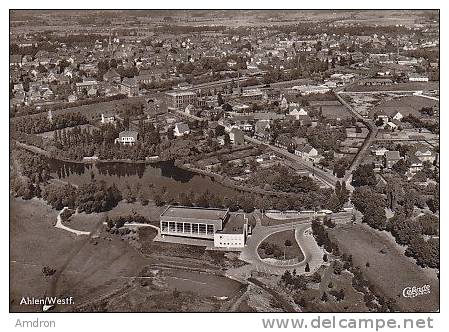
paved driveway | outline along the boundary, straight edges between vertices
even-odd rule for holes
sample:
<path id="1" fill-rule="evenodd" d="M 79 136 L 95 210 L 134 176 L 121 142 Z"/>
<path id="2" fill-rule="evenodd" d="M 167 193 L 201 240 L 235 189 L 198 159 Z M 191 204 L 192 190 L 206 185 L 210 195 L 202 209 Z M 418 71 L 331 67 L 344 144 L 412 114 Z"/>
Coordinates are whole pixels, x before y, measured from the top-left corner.
<path id="1" fill-rule="evenodd" d="M 240 254 L 240 259 L 250 264 L 241 268 L 241 271 L 234 271 L 248 274 L 252 271 L 256 271 L 279 275 L 283 274 L 287 270 L 296 269 L 298 273 L 303 273 L 308 262 L 310 267 L 310 272 L 315 271 L 322 263 L 323 250 L 316 244 L 315 240 L 311 234 L 311 219 L 300 220 L 290 223 L 273 226 L 262 226 L 257 219 L 261 219 L 256 215 L 257 225 L 253 230 L 252 235 L 247 239 L 247 244 Z M 294 230 L 296 239 L 304 255 L 304 260 L 294 264 L 284 264 L 280 261 L 276 262 L 263 260 L 257 253 L 257 249 L 261 242 L 270 235 L 274 233 L 288 230 Z"/>

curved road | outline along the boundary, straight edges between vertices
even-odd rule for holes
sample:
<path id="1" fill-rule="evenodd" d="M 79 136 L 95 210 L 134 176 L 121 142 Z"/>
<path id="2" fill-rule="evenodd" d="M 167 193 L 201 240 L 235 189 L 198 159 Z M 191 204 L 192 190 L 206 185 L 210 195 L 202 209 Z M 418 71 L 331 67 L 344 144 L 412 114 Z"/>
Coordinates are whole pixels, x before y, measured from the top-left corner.
<path id="1" fill-rule="evenodd" d="M 323 250 L 316 243 L 313 236 L 308 236 L 303 233 L 311 227 L 311 219 L 306 219 L 290 223 L 273 226 L 263 226 L 259 224 L 256 226 L 252 234 L 247 240 L 247 244 L 240 254 L 240 259 L 250 264 L 243 266 L 241 271 L 230 271 L 233 272 L 248 273 L 251 271 L 257 271 L 280 275 L 289 269 L 295 269 L 300 273 L 304 273 L 305 265 L 309 263 L 311 273 L 315 271 L 322 263 Z M 287 230 L 295 230 L 295 237 L 304 255 L 304 260 L 295 264 L 283 265 L 274 265 L 268 261 L 261 259 L 257 252 L 257 249 L 262 241 L 271 234 Z"/>

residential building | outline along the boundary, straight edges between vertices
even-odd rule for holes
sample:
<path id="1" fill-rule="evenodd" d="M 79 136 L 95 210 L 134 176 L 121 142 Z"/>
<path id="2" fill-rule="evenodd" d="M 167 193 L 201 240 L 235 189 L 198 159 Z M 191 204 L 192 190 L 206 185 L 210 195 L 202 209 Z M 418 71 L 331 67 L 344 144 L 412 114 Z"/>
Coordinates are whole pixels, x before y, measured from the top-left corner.
<path id="1" fill-rule="evenodd" d="M 174 134 L 176 137 L 180 137 L 190 133 L 190 129 L 187 123 L 176 123 L 175 126 L 174 130 Z"/>
<path id="2" fill-rule="evenodd" d="M 429 80 L 429 78 L 427 76 L 416 73 L 412 73 L 410 74 L 409 75 L 409 81 L 414 82 L 428 82 Z"/>
<path id="3" fill-rule="evenodd" d="M 135 78 L 124 78 L 121 84 L 120 85 L 120 92 L 123 94 L 127 95 L 128 97 L 137 96 L 138 94 L 139 89 L 138 84 Z"/>
<path id="4" fill-rule="evenodd" d="M 423 168 L 423 162 L 415 156 L 412 156 L 408 158 L 409 166 L 409 172 L 413 174 L 414 174 L 422 170 Z"/>
<path id="5" fill-rule="evenodd" d="M 126 145 L 132 145 L 136 143 L 137 141 L 138 136 L 138 132 L 136 131 L 123 131 L 119 133 L 119 137 L 115 140 L 116 143 L 120 143 Z"/>
<path id="6" fill-rule="evenodd" d="M 231 129 L 229 133 L 229 137 L 232 143 L 236 145 L 239 145 L 244 144 L 244 135 L 243 131 L 238 128 L 235 128 L 235 127 Z"/>
<path id="7" fill-rule="evenodd" d="M 414 155 L 421 161 L 423 162 L 427 161 L 431 163 L 433 163 L 434 162 L 436 158 L 436 154 L 432 149 L 427 147 L 423 145 L 421 145 L 417 147 L 417 148 Z"/>
<path id="8" fill-rule="evenodd" d="M 310 145 L 308 144 L 305 145 L 296 147 L 295 151 L 295 155 L 301 156 L 303 159 L 311 161 L 315 161 L 317 159 L 318 155 L 318 151 Z"/>
<path id="9" fill-rule="evenodd" d="M 120 83 L 121 77 L 114 68 L 110 68 L 103 76 L 103 80 L 107 82 L 111 82 Z"/>
<path id="10" fill-rule="evenodd" d="M 110 112 L 106 112 L 101 114 L 101 122 L 102 124 L 115 123 L 116 119 L 116 115 L 114 113 Z"/>
<path id="11" fill-rule="evenodd" d="M 82 93 L 84 91 L 86 94 L 90 89 L 94 88 L 97 88 L 98 84 L 96 80 L 84 80 L 83 82 L 79 82 L 75 84 L 77 94 L 78 93 Z"/>
<path id="12" fill-rule="evenodd" d="M 389 169 L 401 159 L 401 157 L 399 151 L 386 151 L 384 155 L 384 166 Z"/>

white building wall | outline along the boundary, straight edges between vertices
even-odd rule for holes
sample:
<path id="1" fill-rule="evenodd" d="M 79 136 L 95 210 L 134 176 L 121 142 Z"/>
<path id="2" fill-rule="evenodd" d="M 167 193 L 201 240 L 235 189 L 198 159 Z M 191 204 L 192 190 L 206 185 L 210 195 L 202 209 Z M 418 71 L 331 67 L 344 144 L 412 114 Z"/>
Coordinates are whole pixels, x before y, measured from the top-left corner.
<path id="1" fill-rule="evenodd" d="M 214 236 L 214 245 L 215 247 L 228 248 L 243 248 L 245 245 L 245 237 L 243 233 L 243 232 L 240 234 L 233 234 L 215 233 Z"/>

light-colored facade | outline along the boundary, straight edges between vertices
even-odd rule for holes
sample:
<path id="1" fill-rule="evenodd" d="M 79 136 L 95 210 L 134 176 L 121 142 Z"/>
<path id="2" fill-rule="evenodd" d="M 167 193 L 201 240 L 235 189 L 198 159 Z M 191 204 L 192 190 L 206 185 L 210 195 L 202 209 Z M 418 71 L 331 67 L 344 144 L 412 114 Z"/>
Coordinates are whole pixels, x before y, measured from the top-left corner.
<path id="1" fill-rule="evenodd" d="M 245 246 L 246 240 L 251 231 L 250 227 L 248 224 L 248 220 L 245 214 L 238 213 L 230 216 L 223 230 L 219 231 L 214 234 L 214 246 L 218 248 L 242 248 Z"/>
<path id="2" fill-rule="evenodd" d="M 169 235 L 196 238 L 214 239 L 214 233 L 223 229 L 223 224 L 229 216 L 229 210 L 221 209 L 186 207 L 170 206 L 160 215 L 160 225 L 161 235 Z"/>
<path id="3" fill-rule="evenodd" d="M 119 137 L 115 139 L 116 144 L 117 143 L 120 143 L 124 145 L 132 145 L 136 143 L 137 141 L 138 136 L 138 132 L 134 131 L 123 131 L 119 133 Z"/>
<path id="4" fill-rule="evenodd" d="M 251 231 L 246 215 L 239 213 L 230 214 L 228 209 L 207 208 L 176 206 L 168 206 L 160 216 L 160 234 L 162 237 L 167 236 L 175 236 L 209 240 L 213 240 L 214 246 L 218 248 L 244 248 L 246 240 Z"/>
<path id="5" fill-rule="evenodd" d="M 173 110 L 183 110 L 190 104 L 192 105 L 196 105 L 197 97 L 196 93 L 192 91 L 176 91 L 172 92 L 168 92 L 166 93 L 167 99 L 167 105 L 168 109 Z"/>
<path id="6" fill-rule="evenodd" d="M 85 80 L 87 81 L 80 82 L 75 84 L 76 88 L 76 91 L 79 93 L 83 91 L 87 91 L 86 92 L 93 88 L 95 88 L 99 85 L 98 84 L 96 80 Z"/>
<path id="7" fill-rule="evenodd" d="M 241 232 L 243 233 L 235 234 L 215 233 L 214 238 L 214 246 L 220 248 L 243 248 L 245 245 L 246 240 L 246 236 L 245 232 Z"/>

